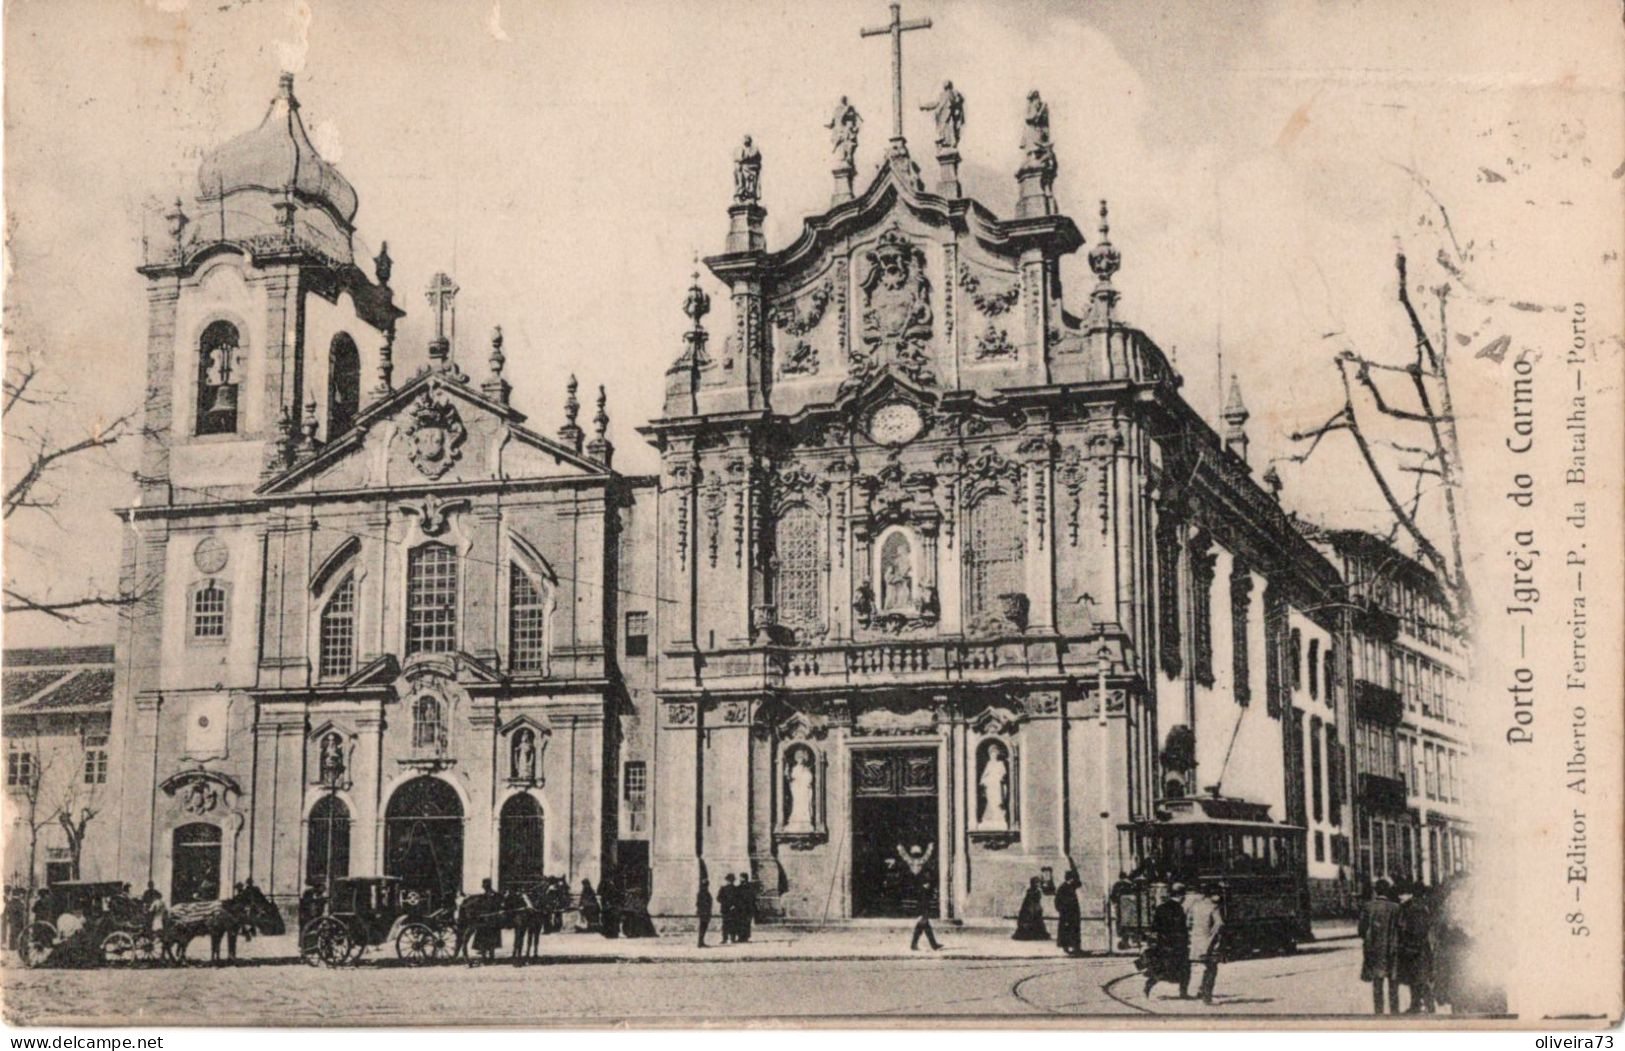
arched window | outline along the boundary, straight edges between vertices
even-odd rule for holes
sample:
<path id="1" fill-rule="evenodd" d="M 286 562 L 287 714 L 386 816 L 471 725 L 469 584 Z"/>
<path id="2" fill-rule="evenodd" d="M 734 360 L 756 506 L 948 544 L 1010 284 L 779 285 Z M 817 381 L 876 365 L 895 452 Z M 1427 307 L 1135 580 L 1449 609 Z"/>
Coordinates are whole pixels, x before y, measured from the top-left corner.
<path id="1" fill-rule="evenodd" d="M 216 581 L 208 580 L 194 590 L 191 603 L 191 636 L 200 640 L 224 639 L 226 635 L 227 615 L 227 601 L 226 590 Z"/>
<path id="2" fill-rule="evenodd" d="M 355 651 L 355 579 L 353 573 L 347 575 L 333 590 L 321 614 L 318 669 L 319 677 L 325 679 L 341 679 L 353 672 Z"/>
<path id="3" fill-rule="evenodd" d="M 819 520 L 813 510 L 802 503 L 785 509 L 778 519 L 774 533 L 774 580 L 778 622 L 793 629 L 816 630 L 822 622 L 820 587 L 822 567 Z"/>
<path id="4" fill-rule="evenodd" d="M 1024 542 L 1015 505 L 1008 494 L 995 491 L 983 496 L 970 510 L 967 537 L 963 547 L 966 570 L 966 609 L 971 616 L 996 611 L 1000 594 L 1025 592 L 1024 565 Z"/>
<path id="5" fill-rule="evenodd" d="M 339 332 L 332 338 L 329 353 L 328 415 L 327 438 L 331 440 L 348 430 L 353 422 L 360 405 L 360 361 L 359 352 L 352 338 L 347 333 Z"/>
<path id="6" fill-rule="evenodd" d="M 510 664 L 514 672 L 540 672 L 546 669 L 546 634 L 547 596 L 525 568 L 513 561 L 510 566 L 509 623 Z"/>
<path id="7" fill-rule="evenodd" d="M 412 711 L 412 740 L 414 751 L 444 754 L 447 746 L 447 733 L 444 704 L 440 697 L 432 693 L 420 693 L 414 700 Z"/>
<path id="8" fill-rule="evenodd" d="M 349 876 L 349 865 L 351 820 L 348 808 L 336 795 L 326 795 L 317 801 L 311 811 L 308 825 L 306 882 L 325 888 L 330 886 L 332 881 Z"/>
<path id="9" fill-rule="evenodd" d="M 406 649 L 408 655 L 420 652 L 450 652 L 456 647 L 458 574 L 456 555 L 451 547 L 431 542 L 412 550 L 408 557 Z"/>
<path id="10" fill-rule="evenodd" d="M 197 361 L 197 395 L 194 432 L 199 435 L 236 433 L 238 423 L 238 353 L 240 340 L 237 328 L 229 322 L 216 320 L 207 327 L 200 338 Z"/>

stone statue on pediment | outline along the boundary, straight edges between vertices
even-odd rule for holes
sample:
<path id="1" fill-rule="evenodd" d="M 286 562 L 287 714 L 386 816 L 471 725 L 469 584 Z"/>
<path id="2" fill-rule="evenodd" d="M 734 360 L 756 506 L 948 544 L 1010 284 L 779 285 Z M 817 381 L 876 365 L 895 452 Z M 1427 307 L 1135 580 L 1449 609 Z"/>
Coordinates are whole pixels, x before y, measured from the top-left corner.
<path id="1" fill-rule="evenodd" d="M 760 177 L 762 165 L 762 156 L 759 149 L 755 146 L 750 135 L 746 135 L 735 154 L 734 161 L 735 201 L 741 203 L 756 203 L 760 197 Z"/>
<path id="2" fill-rule="evenodd" d="M 932 113 L 936 129 L 936 145 L 940 151 L 957 150 L 965 118 L 964 95 L 955 89 L 951 80 L 945 80 L 941 92 L 935 101 L 921 106 L 921 110 Z"/>
<path id="3" fill-rule="evenodd" d="M 832 151 L 838 169 L 852 169 L 855 164 L 855 154 L 858 147 L 859 132 L 863 123 L 862 116 L 843 94 L 839 99 L 830 121 L 825 125 L 831 132 Z"/>

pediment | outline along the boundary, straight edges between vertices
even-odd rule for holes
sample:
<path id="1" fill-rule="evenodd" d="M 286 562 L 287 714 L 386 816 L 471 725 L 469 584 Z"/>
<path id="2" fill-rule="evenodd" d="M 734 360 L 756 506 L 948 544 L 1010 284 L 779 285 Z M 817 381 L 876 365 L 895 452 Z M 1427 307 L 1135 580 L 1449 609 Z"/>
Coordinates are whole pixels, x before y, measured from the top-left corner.
<path id="1" fill-rule="evenodd" d="M 514 732 L 522 728 L 529 728 L 536 734 L 539 741 L 550 737 L 552 730 L 551 723 L 543 713 L 539 720 L 526 713 L 513 718 L 500 727 L 500 736 L 509 737 Z"/>
<path id="2" fill-rule="evenodd" d="M 608 472 L 602 464 L 524 426 L 524 415 L 474 389 L 453 371 L 426 371 L 387 397 L 365 408 L 348 431 L 296 457 L 296 461 L 261 486 L 261 493 L 338 492 L 428 484 L 601 475 Z"/>

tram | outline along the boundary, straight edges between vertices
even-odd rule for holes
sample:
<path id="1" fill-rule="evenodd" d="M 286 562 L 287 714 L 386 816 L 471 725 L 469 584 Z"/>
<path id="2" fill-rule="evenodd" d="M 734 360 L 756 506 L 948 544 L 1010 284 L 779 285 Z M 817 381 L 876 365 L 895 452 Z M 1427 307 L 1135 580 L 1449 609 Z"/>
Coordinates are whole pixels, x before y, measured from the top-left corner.
<path id="1" fill-rule="evenodd" d="M 1221 892 L 1225 925 L 1220 952 L 1226 958 L 1269 952 L 1294 952 L 1298 942 L 1312 940 L 1304 828 L 1272 821 L 1267 804 L 1216 796 L 1163 799 L 1157 802 L 1153 819 L 1119 825 L 1119 851 L 1131 868 L 1111 891 L 1115 928 L 1120 950 L 1143 944 L 1149 939 L 1153 913 L 1173 883 L 1214 888 Z"/>

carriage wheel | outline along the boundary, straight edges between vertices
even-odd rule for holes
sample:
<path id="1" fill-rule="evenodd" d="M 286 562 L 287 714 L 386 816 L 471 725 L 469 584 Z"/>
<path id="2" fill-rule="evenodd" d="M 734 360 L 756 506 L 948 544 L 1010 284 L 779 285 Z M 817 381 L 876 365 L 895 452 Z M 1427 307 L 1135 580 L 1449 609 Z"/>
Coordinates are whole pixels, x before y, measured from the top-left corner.
<path id="1" fill-rule="evenodd" d="M 330 966 L 338 966 L 351 961 L 353 951 L 358 947 L 346 926 L 332 917 L 325 917 L 313 923 L 306 936 L 310 946 L 310 952 L 318 959 Z"/>
<path id="2" fill-rule="evenodd" d="M 100 945 L 103 964 L 119 966 L 128 966 L 133 963 L 137 955 L 135 938 L 128 931 L 116 930 L 105 936 Z"/>
<path id="3" fill-rule="evenodd" d="M 443 958 L 447 953 L 444 933 L 421 923 L 410 923 L 402 929 L 396 940 L 396 947 L 399 958 L 411 965 L 420 965 Z"/>
<path id="4" fill-rule="evenodd" d="M 135 956 L 138 961 L 144 963 L 154 963 L 161 957 L 161 945 L 159 939 L 149 932 L 141 932 L 136 935 L 134 940 Z"/>
<path id="5" fill-rule="evenodd" d="M 47 922 L 37 921 L 28 927 L 22 940 L 21 953 L 24 964 L 29 967 L 37 967 L 42 965 L 50 955 L 58 941 L 58 934 L 54 926 Z"/>

